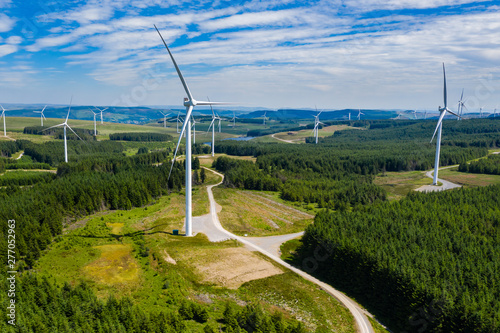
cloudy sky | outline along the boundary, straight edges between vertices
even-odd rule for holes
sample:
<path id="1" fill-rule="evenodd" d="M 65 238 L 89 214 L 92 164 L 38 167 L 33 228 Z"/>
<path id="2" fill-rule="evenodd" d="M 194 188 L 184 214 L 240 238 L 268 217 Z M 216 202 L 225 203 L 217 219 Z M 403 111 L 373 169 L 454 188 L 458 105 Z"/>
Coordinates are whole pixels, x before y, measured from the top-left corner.
<path id="1" fill-rule="evenodd" d="M 237 102 L 244 106 L 261 106 L 273 108 L 302 107 L 334 109 L 347 108 L 426 109 L 433 110 L 443 104 L 442 89 L 442 62 L 446 63 L 449 105 L 456 105 L 463 87 L 471 112 L 483 105 L 492 110 L 500 101 L 500 1 L 438 0 L 342 0 L 295 1 L 257 0 L 242 1 L 126 0 L 64 1 L 0 0 L 0 103 L 54 103 L 67 104 L 73 94 L 75 104 L 122 105 L 181 105 L 184 92 L 166 51 L 152 24 L 157 25 L 171 49 L 193 93 L 195 98 Z"/>

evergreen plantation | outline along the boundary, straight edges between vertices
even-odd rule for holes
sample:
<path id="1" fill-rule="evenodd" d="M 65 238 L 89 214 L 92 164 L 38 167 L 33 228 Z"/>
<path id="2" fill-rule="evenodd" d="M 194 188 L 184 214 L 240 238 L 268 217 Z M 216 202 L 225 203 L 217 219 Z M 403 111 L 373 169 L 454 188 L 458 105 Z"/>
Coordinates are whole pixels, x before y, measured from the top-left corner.
<path id="1" fill-rule="evenodd" d="M 419 332 L 423 319 L 429 332 L 494 332 L 500 330 L 500 262 L 500 186 L 494 186 L 435 193 L 409 193 L 405 199 L 389 202 L 385 190 L 373 183 L 376 176 L 391 171 L 431 170 L 434 163 L 435 142 L 429 143 L 436 121 L 364 121 L 338 122 L 350 124 L 354 129 L 335 132 L 333 136 L 320 139 L 320 145 L 222 141 L 215 144 L 215 151 L 229 155 L 257 157 L 255 162 L 220 156 L 213 163 L 213 168 L 225 174 L 223 186 L 252 190 L 276 191 L 287 202 L 311 204 L 323 209 L 317 214 L 314 224 L 309 226 L 292 262 L 300 266 L 320 250 L 325 256 L 311 273 L 354 296 L 393 331 Z M 86 141 L 68 140 L 70 163 L 63 163 L 64 152 L 62 142 L 35 143 L 25 140 L 0 142 L 0 156 L 9 157 L 22 150 L 25 156 L 20 160 L 0 158 L 0 200 L 0 230 L 5 236 L 9 219 L 19 220 L 16 231 L 16 247 L 21 263 L 18 270 L 25 272 L 18 276 L 21 299 L 27 300 L 19 310 L 21 327 L 7 331 L 3 322 L 0 330 L 10 332 L 185 332 L 189 319 L 206 325 L 205 332 L 219 332 L 207 322 L 207 307 L 191 301 L 182 302 L 161 311 L 138 307 L 130 298 L 100 300 L 86 283 L 75 285 L 59 285 L 47 278 L 38 276 L 31 268 L 67 224 L 100 211 L 144 207 L 160 197 L 182 192 L 185 175 L 183 162 L 176 162 L 169 180 L 172 152 L 171 148 L 155 151 L 139 146 L 139 154 L 127 157 L 125 140 L 145 142 L 172 140 L 169 135 L 141 133 L 117 133 L 113 140 L 96 141 L 89 135 Z M 463 121 L 444 121 L 441 166 L 459 164 L 461 171 L 498 174 L 499 155 L 487 156 L 488 149 L 500 147 L 500 119 L 478 119 Z M 305 328 L 296 320 L 269 313 L 253 304 L 242 307 L 230 301 L 218 319 L 224 332 L 306 332 Z M 205 170 L 198 171 L 199 159 L 193 161 L 193 183 L 204 183 Z M 197 143 L 193 148 L 193 154 L 209 154 L 210 147 Z M 1 257 L 7 252 L 7 237 L 0 239 Z M 29 171 L 29 169 L 56 169 L 56 173 Z M 6 297 L 2 292 L 0 303 L 5 307 Z"/>

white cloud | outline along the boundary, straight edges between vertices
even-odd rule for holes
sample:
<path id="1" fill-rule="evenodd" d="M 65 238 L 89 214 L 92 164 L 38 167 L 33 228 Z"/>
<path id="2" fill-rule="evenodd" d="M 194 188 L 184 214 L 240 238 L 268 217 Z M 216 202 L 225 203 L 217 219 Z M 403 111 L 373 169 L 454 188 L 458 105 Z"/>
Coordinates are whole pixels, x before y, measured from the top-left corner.
<path id="1" fill-rule="evenodd" d="M 288 10 L 258 12 L 235 15 L 224 18 L 203 22 L 199 24 L 202 29 L 211 31 L 216 30 L 220 30 L 239 27 L 265 26 L 270 25 L 286 25 L 299 23 L 304 14 L 304 10 L 290 9 Z"/>
<path id="2" fill-rule="evenodd" d="M 8 38 L 5 41 L 5 43 L 10 44 L 20 44 L 22 41 L 22 37 L 18 36 L 12 36 Z"/>
<path id="3" fill-rule="evenodd" d="M 475 0 L 354 0 L 352 1 L 341 1 L 343 6 L 344 5 L 356 11 L 387 10 L 412 9 L 418 9 L 435 8 L 445 6 L 453 6 L 478 2 Z M 484 0 L 488 2 L 492 0 Z"/>
<path id="4" fill-rule="evenodd" d="M 0 45 L 0 57 L 2 57 L 9 54 L 16 52 L 18 49 L 19 48 L 15 45 L 6 44 L 4 45 Z"/>
<path id="5" fill-rule="evenodd" d="M 11 6 L 11 2 L 13 1 L 9 0 L 0 0 L 0 8 L 4 8 L 9 7 Z"/>
<path id="6" fill-rule="evenodd" d="M 7 32 L 11 30 L 14 26 L 16 22 L 16 20 L 7 16 L 6 14 L 0 13 L 0 32 Z"/>

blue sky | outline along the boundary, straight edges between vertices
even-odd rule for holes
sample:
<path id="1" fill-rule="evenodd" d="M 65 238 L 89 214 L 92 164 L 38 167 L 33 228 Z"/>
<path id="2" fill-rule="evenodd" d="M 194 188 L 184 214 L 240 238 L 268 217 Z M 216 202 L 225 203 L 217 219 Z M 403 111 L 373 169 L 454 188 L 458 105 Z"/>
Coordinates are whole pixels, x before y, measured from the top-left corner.
<path id="1" fill-rule="evenodd" d="M 195 98 L 237 102 L 244 106 L 261 106 L 273 108 L 300 107 L 335 109 L 348 108 L 435 109 L 442 104 L 442 61 L 447 67 L 449 106 L 456 104 L 464 87 L 469 111 L 476 111 L 481 106 L 490 111 L 500 102 L 500 1 L 438 0 L 377 0 L 285 1 L 263 0 L 238 1 L 128 0 L 64 1 L 0 0 L 0 103 L 68 103 L 73 94 L 75 104 L 131 106 L 138 105 L 181 105 L 184 93 L 170 60 L 153 26 L 157 25 L 171 48 Z"/>

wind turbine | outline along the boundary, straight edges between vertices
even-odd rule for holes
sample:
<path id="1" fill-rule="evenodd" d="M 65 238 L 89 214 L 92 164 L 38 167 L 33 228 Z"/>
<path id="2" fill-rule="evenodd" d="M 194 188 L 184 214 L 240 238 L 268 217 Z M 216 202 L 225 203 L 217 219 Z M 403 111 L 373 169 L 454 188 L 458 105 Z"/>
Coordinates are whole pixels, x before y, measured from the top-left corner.
<path id="1" fill-rule="evenodd" d="M 96 127 L 96 117 L 98 113 L 94 112 L 95 111 L 89 110 L 93 113 L 94 117 L 94 136 L 98 135 L 97 134 Z"/>
<path id="2" fill-rule="evenodd" d="M 212 106 L 210 104 L 210 106 L 212 113 L 212 120 L 207 131 L 207 133 L 210 129 L 211 126 L 212 130 L 212 141 L 211 148 L 212 152 L 211 153 L 212 157 L 214 156 L 215 138 L 215 121 L 218 120 L 219 120 L 220 123 L 220 117 L 214 113 Z M 207 99 L 209 100 L 208 96 Z"/>
<path id="3" fill-rule="evenodd" d="M 267 111 L 265 111 L 263 118 L 263 123 L 264 127 L 266 124 L 266 120 L 267 116 L 266 118 Z"/>
<path id="4" fill-rule="evenodd" d="M 458 102 L 458 113 L 462 118 L 464 108 L 467 109 L 465 105 L 466 100 L 463 99 L 464 89 L 462 89 L 462 91 L 460 99 Z M 457 120 L 463 119 L 461 118 L 457 118 Z"/>
<path id="5" fill-rule="evenodd" d="M 425 111 L 424 116 L 424 120 L 426 120 L 427 116 L 427 111 Z"/>
<path id="6" fill-rule="evenodd" d="M 360 120 L 360 116 L 365 114 L 361 112 L 360 109 L 359 110 L 358 114 L 357 119 Z"/>
<path id="7" fill-rule="evenodd" d="M 96 107 L 96 106 L 93 107 L 100 111 L 101 124 L 103 124 L 103 111 L 107 110 L 108 108 L 101 109 Z"/>
<path id="8" fill-rule="evenodd" d="M 229 121 L 233 121 L 233 130 L 235 127 L 235 120 L 238 118 L 235 116 L 235 112 L 233 110 L 233 118 Z"/>
<path id="9" fill-rule="evenodd" d="M 349 122 L 351 119 L 351 114 L 349 111 L 348 118 Z"/>
<path id="10" fill-rule="evenodd" d="M 443 68 L 444 86 L 443 90 L 444 104 L 444 108 L 439 107 L 440 116 L 434 133 L 430 142 L 432 142 L 437 131 L 438 136 L 437 137 L 436 149 L 435 162 L 435 168 L 433 180 L 433 185 L 437 185 L 438 173 L 439 164 L 440 150 L 441 141 L 442 127 L 442 122 L 447 112 L 456 116 L 460 117 L 459 115 L 447 108 L 447 94 L 446 81 L 445 66 L 443 62 Z"/>
<path id="11" fill-rule="evenodd" d="M 315 124 L 314 126 L 313 133 L 315 137 L 315 142 L 317 145 L 318 141 L 319 124 L 325 124 L 319 121 L 319 116 L 322 112 L 321 110 L 315 117 L 314 115 L 315 120 Z M 316 110 L 317 112 L 317 109 Z"/>
<path id="12" fill-rule="evenodd" d="M 177 145 L 175 150 L 171 168 L 169 174 L 169 179 L 175 162 L 176 155 L 178 151 L 183 134 L 186 132 L 186 153 L 185 166 L 186 164 L 185 173 L 185 182 L 186 204 L 186 213 L 185 226 L 186 236 L 192 236 L 192 178 L 191 161 L 192 157 L 191 150 L 192 152 L 191 141 L 191 115 L 194 107 L 198 105 L 202 105 L 225 104 L 225 103 L 198 101 L 194 99 L 184 78 L 170 50 L 155 24 L 155 28 L 168 52 L 188 98 L 184 98 L 184 105 L 186 108 L 186 114 L 179 137 Z"/>
<path id="13" fill-rule="evenodd" d="M 483 118 L 483 110 L 484 106 L 482 107 L 480 107 L 480 112 L 479 110 L 480 116 L 480 118 Z"/>
<path id="14" fill-rule="evenodd" d="M 2 112 L 0 116 L 3 117 L 4 132 L 4 136 L 7 137 L 6 132 L 6 124 L 5 119 L 6 117 L 5 112 L 9 110 L 4 109 L 3 106 L 0 105 L 1 108 L 2 106 Z"/>
<path id="15" fill-rule="evenodd" d="M 220 134 L 221 132 L 221 124 L 222 118 L 220 118 L 220 117 L 217 113 L 218 121 L 218 130 Z"/>
<path id="16" fill-rule="evenodd" d="M 496 106 L 493 113 L 493 117 L 496 118 L 496 114 L 497 108 Z"/>
<path id="17" fill-rule="evenodd" d="M 163 120 L 164 126 L 165 129 L 166 127 L 166 119 L 169 114 L 170 116 L 170 113 L 163 113 L 162 111 L 158 111 L 164 116 L 164 122 Z"/>
<path id="18" fill-rule="evenodd" d="M 53 126 L 43 130 L 44 131 L 54 128 L 63 126 L 64 130 L 64 146 L 65 156 L 65 160 L 66 164 L 68 162 L 67 145 L 66 128 L 69 128 L 79 139 L 83 141 L 76 133 L 68 124 L 68 120 L 70 112 L 72 100 L 72 97 L 71 99 L 68 112 L 66 119 L 63 123 Z"/>
<path id="19" fill-rule="evenodd" d="M 46 119 L 43 113 L 47 105 L 41 110 L 43 111 L 32 111 L 35 113 L 39 113 L 41 114 L 40 118 L 41 116 L 41 125 L 43 128 L 43 119 Z"/>
<path id="20" fill-rule="evenodd" d="M 414 119 L 417 119 L 417 110 L 413 110 L 412 112 L 414 116 Z"/>
<path id="21" fill-rule="evenodd" d="M 180 111 L 178 111 L 178 113 L 176 123 L 176 130 L 177 128 L 176 132 L 179 133 L 179 123 L 182 123 L 183 122 L 181 117 L 180 116 Z"/>
<path id="22" fill-rule="evenodd" d="M 196 133 L 195 124 L 198 122 L 196 122 L 194 117 L 192 116 L 191 115 L 192 120 L 193 134 L 193 144 L 196 144 L 195 133 Z"/>

